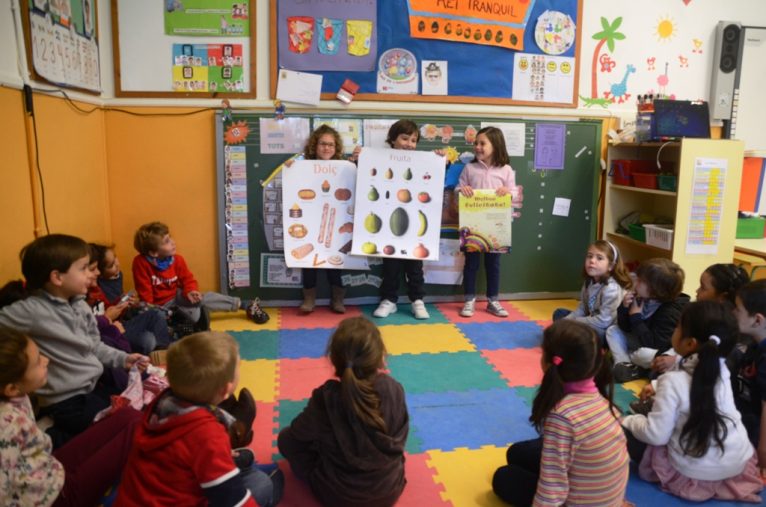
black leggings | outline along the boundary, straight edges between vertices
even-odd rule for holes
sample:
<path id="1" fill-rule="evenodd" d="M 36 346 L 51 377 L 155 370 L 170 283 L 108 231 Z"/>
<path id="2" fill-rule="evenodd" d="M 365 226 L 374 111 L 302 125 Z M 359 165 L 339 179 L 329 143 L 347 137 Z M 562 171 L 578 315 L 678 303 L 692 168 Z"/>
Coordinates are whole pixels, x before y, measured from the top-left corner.
<path id="1" fill-rule="evenodd" d="M 496 495 L 506 502 L 518 507 L 523 507 L 532 505 L 536 491 L 539 473 L 542 451 L 542 438 L 524 441 L 513 444 L 507 451 L 506 456 L 508 465 L 498 468 L 494 475 L 492 482 L 492 488 Z"/>

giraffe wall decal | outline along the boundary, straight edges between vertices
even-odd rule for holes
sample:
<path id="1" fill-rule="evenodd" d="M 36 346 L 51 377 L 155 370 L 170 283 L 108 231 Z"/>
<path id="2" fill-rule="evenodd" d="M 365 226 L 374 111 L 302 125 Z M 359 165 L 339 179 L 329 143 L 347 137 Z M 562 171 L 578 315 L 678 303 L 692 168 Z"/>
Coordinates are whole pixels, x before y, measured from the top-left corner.
<path id="1" fill-rule="evenodd" d="M 627 81 L 630 74 L 635 72 L 636 68 L 632 65 L 628 63 L 624 76 L 620 82 L 614 83 L 610 86 L 610 90 L 604 92 L 604 97 L 610 99 L 612 103 L 616 102 L 621 104 L 629 99 L 630 95 L 627 91 Z"/>

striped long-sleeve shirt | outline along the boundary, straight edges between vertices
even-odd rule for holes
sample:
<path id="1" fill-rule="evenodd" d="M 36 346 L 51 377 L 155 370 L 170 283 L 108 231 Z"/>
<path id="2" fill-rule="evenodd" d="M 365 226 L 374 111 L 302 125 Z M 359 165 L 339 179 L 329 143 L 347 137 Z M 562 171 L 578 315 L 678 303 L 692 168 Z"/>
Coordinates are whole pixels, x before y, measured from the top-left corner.
<path id="1" fill-rule="evenodd" d="M 618 421 L 610 412 L 608 402 L 598 393 L 578 393 L 567 395 L 559 402 L 545 419 L 543 434 L 543 447 L 540 472 L 534 504 L 540 506 L 566 505 L 571 506 L 620 506 L 623 502 L 629 471 L 629 459 L 626 446 L 626 439 Z"/>

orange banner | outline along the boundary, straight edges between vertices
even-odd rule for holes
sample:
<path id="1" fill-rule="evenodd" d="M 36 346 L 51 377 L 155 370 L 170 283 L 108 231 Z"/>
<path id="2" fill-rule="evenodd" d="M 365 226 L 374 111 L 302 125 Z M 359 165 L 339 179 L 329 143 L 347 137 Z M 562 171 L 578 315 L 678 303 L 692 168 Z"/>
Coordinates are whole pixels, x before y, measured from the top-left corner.
<path id="1" fill-rule="evenodd" d="M 534 0 L 409 0 L 410 36 L 414 38 L 436 39 L 496 46 L 517 50 L 523 49 L 523 36 L 528 17 L 534 4 Z"/>

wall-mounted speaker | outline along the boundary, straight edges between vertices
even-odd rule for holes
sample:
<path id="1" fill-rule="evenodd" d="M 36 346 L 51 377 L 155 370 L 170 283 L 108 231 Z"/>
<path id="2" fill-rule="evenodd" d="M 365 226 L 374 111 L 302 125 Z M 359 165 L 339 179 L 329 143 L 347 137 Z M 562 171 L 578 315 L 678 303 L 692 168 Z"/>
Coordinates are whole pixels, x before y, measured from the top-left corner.
<path id="1" fill-rule="evenodd" d="M 711 119 L 728 120 L 732 118 L 732 109 L 735 99 L 735 93 L 737 74 L 741 59 L 740 54 L 742 31 L 741 23 L 736 22 L 720 21 L 717 25 L 710 98 L 709 102 Z"/>

